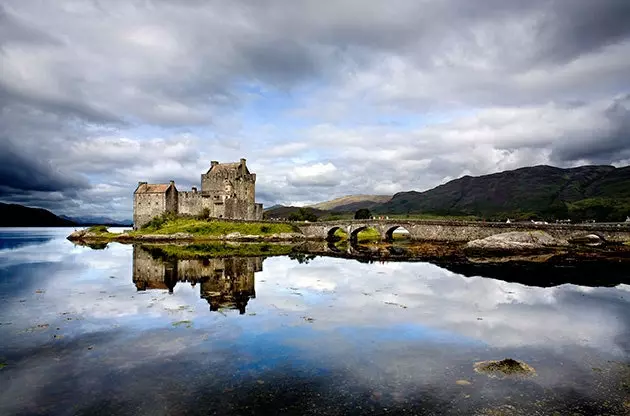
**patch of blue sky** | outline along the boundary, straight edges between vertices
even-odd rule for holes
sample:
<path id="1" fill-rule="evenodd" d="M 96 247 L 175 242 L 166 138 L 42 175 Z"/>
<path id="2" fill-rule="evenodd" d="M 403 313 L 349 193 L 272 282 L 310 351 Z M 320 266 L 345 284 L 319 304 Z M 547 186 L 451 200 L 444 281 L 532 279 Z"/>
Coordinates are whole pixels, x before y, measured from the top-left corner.
<path id="1" fill-rule="evenodd" d="M 350 326 L 337 329 L 338 332 L 344 335 L 346 339 L 359 345 L 363 343 L 367 340 L 373 340 L 381 342 L 390 342 L 419 341 L 437 343 L 459 344 L 471 346 L 481 346 L 485 344 L 477 339 L 464 336 L 456 332 L 438 329 L 416 323 L 401 323 L 396 325 L 392 325 L 385 327 L 356 327 Z"/>
<path id="2" fill-rule="evenodd" d="M 301 361 L 305 368 L 311 368 L 315 357 L 321 353 L 333 355 L 344 350 L 354 350 L 379 349 L 379 345 L 387 345 L 398 344 L 402 345 L 418 343 L 438 345 L 443 344 L 456 345 L 462 348 L 484 347 L 486 344 L 476 339 L 463 336 L 459 334 L 416 324 L 402 324 L 385 327 L 373 327 L 355 326 L 337 327 L 328 329 L 306 323 L 298 326 L 283 326 L 271 331 L 242 331 L 240 337 L 232 341 L 231 347 L 239 353 L 251 358 L 240 363 L 239 370 L 248 371 L 267 368 L 286 364 L 288 359 Z"/>

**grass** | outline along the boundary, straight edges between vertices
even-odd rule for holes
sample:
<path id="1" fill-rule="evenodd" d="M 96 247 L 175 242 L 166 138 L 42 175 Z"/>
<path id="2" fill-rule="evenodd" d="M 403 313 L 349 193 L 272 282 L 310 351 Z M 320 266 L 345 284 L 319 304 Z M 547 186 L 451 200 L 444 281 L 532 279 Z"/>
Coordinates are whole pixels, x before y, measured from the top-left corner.
<path id="1" fill-rule="evenodd" d="M 242 257 L 249 256 L 263 256 L 286 255 L 292 253 L 293 249 L 293 245 L 286 245 L 263 243 L 244 243 L 240 244 L 220 243 L 205 243 L 201 244 L 175 245 L 173 244 L 165 245 L 143 245 L 142 248 L 150 253 L 153 257 L 183 259 L 189 259 L 236 256 Z"/>
<path id="2" fill-rule="evenodd" d="M 281 223 L 236 222 L 213 220 L 203 220 L 192 218 L 176 218 L 169 219 L 162 223 L 157 222 L 157 226 L 152 224 L 137 231 L 130 232 L 129 235 L 157 234 L 163 235 L 179 233 L 188 233 L 200 236 L 218 236 L 238 232 L 243 235 L 269 235 L 283 233 L 291 233 L 296 231 L 292 225 Z"/>
<path id="3" fill-rule="evenodd" d="M 359 242 L 363 242 L 376 241 L 380 240 L 380 235 L 378 231 L 372 228 L 368 228 L 361 231 L 357 234 L 357 238 Z M 334 234 L 334 237 L 339 241 L 347 240 L 348 236 L 346 232 L 340 229 L 337 229 Z"/>
<path id="4" fill-rule="evenodd" d="M 381 239 L 380 233 L 376 230 L 371 228 L 368 228 L 361 231 L 357 234 L 357 239 L 359 242 L 372 241 L 377 241 Z"/>
<path id="5" fill-rule="evenodd" d="M 89 233 L 96 234 L 100 237 L 115 237 L 118 235 L 117 234 L 109 232 L 107 226 L 103 225 L 96 225 L 88 228 L 87 230 Z"/>

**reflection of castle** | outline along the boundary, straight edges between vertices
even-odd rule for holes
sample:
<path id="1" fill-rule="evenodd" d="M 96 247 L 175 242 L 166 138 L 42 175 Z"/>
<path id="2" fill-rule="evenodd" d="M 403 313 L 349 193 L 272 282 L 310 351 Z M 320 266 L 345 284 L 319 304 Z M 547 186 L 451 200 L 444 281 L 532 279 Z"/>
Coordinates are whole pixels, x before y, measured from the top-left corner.
<path id="1" fill-rule="evenodd" d="M 238 309 L 240 314 L 244 314 L 248 300 L 255 297 L 255 286 L 254 273 L 262 270 L 262 258 L 258 257 L 236 258 L 223 258 L 196 260 L 165 260 L 153 258 L 150 253 L 138 246 L 134 246 L 133 253 L 133 281 L 139 291 L 150 289 L 168 289 L 171 294 L 177 282 L 189 282 L 193 287 L 196 283 L 200 283 L 200 296 L 208 301 L 211 311 L 216 311 L 220 309 Z"/>

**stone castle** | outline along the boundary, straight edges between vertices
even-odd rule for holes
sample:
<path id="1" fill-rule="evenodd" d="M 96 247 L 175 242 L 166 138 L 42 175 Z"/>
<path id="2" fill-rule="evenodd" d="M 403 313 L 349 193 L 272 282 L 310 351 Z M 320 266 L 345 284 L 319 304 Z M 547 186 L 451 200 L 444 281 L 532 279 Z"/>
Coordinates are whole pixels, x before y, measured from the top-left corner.
<path id="1" fill-rule="evenodd" d="M 168 184 L 150 184 L 140 181 L 134 193 L 133 220 L 133 229 L 139 229 L 157 216 L 167 213 L 183 215 L 206 215 L 210 218 L 218 218 L 248 220 L 261 220 L 263 215 L 263 208 L 261 204 L 255 202 L 255 188 L 256 174 L 250 173 L 246 165 L 246 159 L 240 159 L 240 162 L 222 164 L 213 160 L 209 169 L 205 174 L 201 174 L 201 192 L 194 186 L 191 191 L 178 191 L 173 180 Z"/>

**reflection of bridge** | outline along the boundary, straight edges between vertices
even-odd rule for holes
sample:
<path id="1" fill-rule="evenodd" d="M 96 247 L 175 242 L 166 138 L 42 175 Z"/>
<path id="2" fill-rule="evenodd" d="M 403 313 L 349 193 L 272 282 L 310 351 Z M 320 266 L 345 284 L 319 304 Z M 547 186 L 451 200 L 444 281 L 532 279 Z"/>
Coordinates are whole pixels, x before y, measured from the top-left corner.
<path id="1" fill-rule="evenodd" d="M 525 231 L 542 230 L 557 238 L 568 239 L 583 237 L 590 234 L 596 234 L 605 240 L 613 242 L 630 241 L 630 225 L 622 223 L 616 224 L 577 224 L 573 225 L 565 224 L 497 223 L 454 221 L 400 220 L 345 220 L 325 222 L 305 223 L 293 223 L 307 238 L 331 240 L 335 232 L 340 229 L 346 233 L 350 240 L 356 240 L 359 232 L 369 228 L 377 231 L 382 240 L 391 240 L 393 232 L 398 229 L 402 228 L 408 231 L 411 240 L 436 241 L 464 242 L 510 231 Z"/>
<path id="2" fill-rule="evenodd" d="M 236 309 L 244 315 L 248 300 L 255 297 L 255 283 L 254 273 L 262 270 L 262 258 L 258 257 L 236 258 L 218 258 L 198 260 L 192 260 L 184 259 L 178 260 L 154 258 L 148 251 L 134 245 L 133 254 L 133 281 L 139 291 L 150 289 L 159 289 L 168 290 L 171 294 L 177 282 L 187 282 L 194 286 L 198 283 L 200 284 L 200 296 L 208 301 L 211 311 L 216 311 L 220 309 Z"/>

